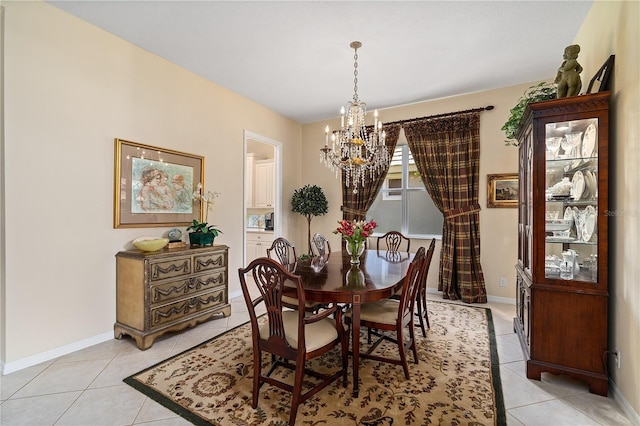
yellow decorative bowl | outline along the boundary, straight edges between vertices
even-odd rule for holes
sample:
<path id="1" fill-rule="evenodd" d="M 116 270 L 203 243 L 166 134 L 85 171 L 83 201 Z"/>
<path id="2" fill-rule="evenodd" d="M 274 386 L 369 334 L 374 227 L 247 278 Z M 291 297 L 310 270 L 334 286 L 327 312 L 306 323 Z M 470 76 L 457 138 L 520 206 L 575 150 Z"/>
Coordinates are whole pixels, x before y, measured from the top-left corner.
<path id="1" fill-rule="evenodd" d="M 134 239 L 132 243 L 136 248 L 142 251 L 148 251 L 150 252 L 157 251 L 165 247 L 169 242 L 169 238 L 149 237 L 139 237 Z"/>

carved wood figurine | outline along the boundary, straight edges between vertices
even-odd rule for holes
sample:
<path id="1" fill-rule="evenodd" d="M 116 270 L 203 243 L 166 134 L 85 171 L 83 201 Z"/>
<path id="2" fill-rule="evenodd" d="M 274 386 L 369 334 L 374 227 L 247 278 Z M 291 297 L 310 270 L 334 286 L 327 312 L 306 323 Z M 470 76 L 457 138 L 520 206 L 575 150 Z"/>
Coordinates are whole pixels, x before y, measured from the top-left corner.
<path id="1" fill-rule="evenodd" d="M 565 59 L 559 68 L 554 82 L 557 83 L 557 98 L 569 97 L 578 95 L 582 86 L 581 78 L 579 74 L 583 71 L 583 67 L 578 63 L 577 58 L 580 51 L 580 45 L 569 45 L 565 49 L 563 57 Z"/>

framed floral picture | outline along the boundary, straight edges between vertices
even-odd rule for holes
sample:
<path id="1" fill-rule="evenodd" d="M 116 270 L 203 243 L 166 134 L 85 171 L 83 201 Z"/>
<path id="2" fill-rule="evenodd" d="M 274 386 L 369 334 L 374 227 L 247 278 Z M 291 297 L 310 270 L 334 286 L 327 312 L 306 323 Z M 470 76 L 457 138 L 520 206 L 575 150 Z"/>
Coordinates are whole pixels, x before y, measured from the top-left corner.
<path id="1" fill-rule="evenodd" d="M 487 208 L 517 208 L 518 202 L 518 193 L 519 189 L 517 172 L 510 174 L 487 174 Z"/>
<path id="2" fill-rule="evenodd" d="M 195 219 L 202 220 L 201 204 L 193 202 L 192 195 L 199 183 L 204 184 L 204 157 L 151 146 L 115 138 L 114 218 L 114 228 L 188 226 Z"/>

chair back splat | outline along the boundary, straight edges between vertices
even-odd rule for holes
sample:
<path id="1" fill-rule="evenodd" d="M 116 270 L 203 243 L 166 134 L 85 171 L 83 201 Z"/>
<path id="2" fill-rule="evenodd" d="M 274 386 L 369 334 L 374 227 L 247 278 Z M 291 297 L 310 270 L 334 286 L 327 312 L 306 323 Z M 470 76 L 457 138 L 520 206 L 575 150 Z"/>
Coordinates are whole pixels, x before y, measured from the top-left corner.
<path id="1" fill-rule="evenodd" d="M 305 315 L 305 297 L 301 277 L 290 272 L 284 266 L 272 259 L 262 257 L 254 260 L 246 267 L 238 270 L 242 291 L 249 313 L 252 332 L 253 356 L 253 408 L 257 408 L 260 388 L 266 383 L 293 393 L 288 425 L 294 425 L 299 405 L 342 376 L 344 386 L 347 386 L 348 339 L 342 323 L 342 311 L 336 306 L 325 309 L 313 315 Z M 320 373 L 304 367 L 306 361 L 324 355 L 338 345 L 341 345 L 341 355 L 342 367 L 331 374 Z M 271 376 L 278 367 L 286 368 L 294 371 L 294 386 Z M 283 309 L 282 297 L 289 293 L 299 302 L 296 310 Z M 266 373 L 262 373 L 262 352 L 271 353 L 272 364 Z M 247 277 L 251 277 L 258 289 L 259 295 L 253 300 L 248 287 Z M 263 303 L 267 315 L 259 320 L 255 309 Z M 310 381 L 303 381 L 305 373 L 321 381 L 310 387 Z"/>
<path id="2" fill-rule="evenodd" d="M 297 261 L 296 251 L 294 246 L 287 240 L 285 238 L 279 237 L 274 240 L 270 248 L 266 249 L 267 257 L 273 259 L 277 259 L 282 265 L 291 267 L 291 265 L 295 265 Z"/>
<path id="3" fill-rule="evenodd" d="M 379 251 L 381 248 L 382 243 L 384 243 L 382 249 L 391 252 L 410 252 L 410 244 L 411 240 L 398 231 L 389 231 L 382 236 L 377 238 L 376 245 L 376 249 Z"/>

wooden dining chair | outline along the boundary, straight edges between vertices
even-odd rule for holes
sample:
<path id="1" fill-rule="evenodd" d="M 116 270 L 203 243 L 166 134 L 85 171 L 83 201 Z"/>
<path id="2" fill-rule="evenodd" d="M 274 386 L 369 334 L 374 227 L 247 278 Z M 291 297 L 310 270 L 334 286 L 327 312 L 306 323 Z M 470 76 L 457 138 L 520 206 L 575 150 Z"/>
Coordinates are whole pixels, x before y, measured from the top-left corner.
<path id="1" fill-rule="evenodd" d="M 275 239 L 270 247 L 266 250 L 268 258 L 277 260 L 282 265 L 291 272 L 295 271 L 297 263 L 297 258 L 295 248 L 289 241 L 284 238 L 280 237 Z M 299 305 L 296 298 L 289 296 L 283 296 L 282 304 L 291 309 L 297 309 Z M 316 312 L 326 305 L 315 302 L 306 302 L 305 309 L 308 312 Z"/>
<path id="2" fill-rule="evenodd" d="M 316 233 L 312 238 L 311 242 L 314 255 L 319 256 L 326 257 L 331 253 L 331 249 L 329 241 L 324 235 L 320 233 Z"/>
<path id="3" fill-rule="evenodd" d="M 427 309 L 426 290 L 428 272 L 433 255 L 436 241 L 434 237 L 431 242 L 426 252 L 425 262 L 421 271 L 420 282 L 420 286 L 416 294 L 416 304 L 418 311 L 416 314 L 419 320 L 419 325 L 421 329 L 423 337 L 426 337 L 426 330 L 430 328 Z M 401 296 L 401 290 L 400 290 L 390 298 L 399 300 Z M 369 335 L 369 341 L 371 340 L 370 333 Z M 426 321 L 426 328 L 425 327 L 425 319 Z"/>
<path id="4" fill-rule="evenodd" d="M 266 251 L 268 259 L 269 258 L 278 260 L 281 264 L 291 271 L 295 271 L 295 265 L 297 261 L 295 246 L 293 245 L 287 240 L 284 238 L 280 237 L 275 239 L 270 247 Z"/>
<path id="5" fill-rule="evenodd" d="M 426 252 L 426 254 L 420 274 L 420 285 L 416 295 L 416 303 L 418 310 L 416 314 L 419 319 L 419 323 L 423 336 L 426 337 L 425 320 L 426 322 L 426 328 L 430 330 L 430 325 L 428 316 L 427 305 L 426 292 L 428 273 L 435 248 L 436 240 L 433 238 Z"/>
<path id="6" fill-rule="evenodd" d="M 398 231 L 389 231 L 382 236 L 377 238 L 376 244 L 376 248 L 378 251 L 381 249 L 381 245 L 383 245 L 382 249 L 392 252 L 410 252 L 410 244 L 411 240 Z"/>
<path id="7" fill-rule="evenodd" d="M 360 308 L 360 325 L 369 328 L 370 332 L 378 336 L 378 340 L 364 353 L 360 353 L 361 357 L 403 366 L 405 378 L 410 379 L 406 353 L 411 349 L 416 365 L 418 362 L 414 328 L 414 311 L 416 296 L 420 283 L 420 274 L 426 255 L 424 247 L 420 247 L 416 253 L 412 262 L 409 266 L 402 289 L 400 300 L 395 300 L 390 298 L 375 302 L 362 304 Z M 373 353 L 379 344 L 385 340 L 397 343 L 400 359 L 384 357 Z M 345 322 L 351 326 L 351 309 L 345 313 Z M 384 333 L 384 331 L 395 331 L 395 338 Z M 407 327 L 409 333 L 408 340 L 405 340 L 405 331 Z"/>
<path id="8" fill-rule="evenodd" d="M 252 332 L 253 356 L 253 370 L 252 407 L 257 409 L 260 389 L 264 382 L 293 393 L 288 425 L 294 425 L 299 405 L 342 376 L 343 386 L 347 387 L 348 349 L 348 337 L 342 323 L 342 311 L 336 306 L 324 310 L 314 315 L 305 314 L 304 306 L 305 300 L 301 277 L 293 274 L 275 260 L 262 257 L 254 260 L 246 267 L 238 270 L 242 290 L 249 313 Z M 338 345 L 341 346 L 341 368 L 333 373 L 322 373 L 306 368 L 306 362 L 325 354 Z M 283 310 L 282 298 L 285 286 L 296 290 L 298 305 L 297 310 Z M 294 371 L 293 385 L 271 376 L 280 366 Z M 250 276 L 258 288 L 260 295 L 252 300 L 247 283 L 247 276 Z M 262 352 L 271 353 L 271 365 L 264 375 L 262 369 Z M 259 322 L 256 308 L 263 303 L 267 313 Z M 320 380 L 317 384 L 311 385 L 303 379 L 305 374 Z"/>

